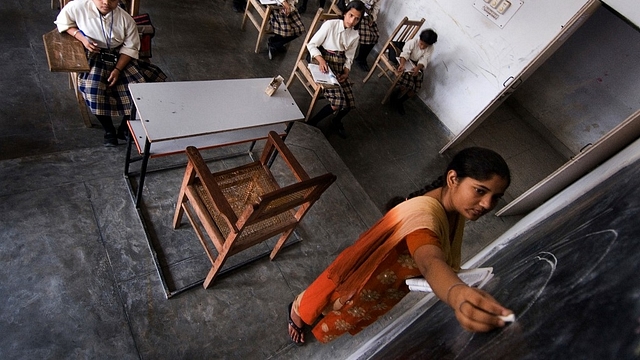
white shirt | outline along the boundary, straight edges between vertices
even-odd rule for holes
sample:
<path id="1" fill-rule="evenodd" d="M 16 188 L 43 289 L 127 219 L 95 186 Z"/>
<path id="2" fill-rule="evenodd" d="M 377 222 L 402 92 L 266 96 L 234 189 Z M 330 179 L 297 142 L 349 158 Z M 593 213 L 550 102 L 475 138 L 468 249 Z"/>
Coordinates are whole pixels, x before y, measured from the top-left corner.
<path id="1" fill-rule="evenodd" d="M 75 0 L 69 2 L 60 12 L 55 22 L 60 33 L 64 32 L 72 27 L 76 27 L 101 48 L 107 49 L 122 46 L 119 52 L 127 55 L 138 60 L 138 52 L 140 48 L 140 39 L 135 21 L 126 11 L 119 7 L 110 12 L 106 16 L 102 16 L 92 0 Z"/>
<path id="2" fill-rule="evenodd" d="M 401 57 L 407 60 L 411 60 L 419 64 L 422 64 L 425 70 L 433 52 L 434 46 L 432 45 L 428 46 L 424 49 L 420 49 L 419 44 L 419 38 L 413 38 L 405 43 L 400 56 Z"/>
<path id="3" fill-rule="evenodd" d="M 318 48 L 320 46 L 327 50 L 334 51 L 344 51 L 346 58 L 344 67 L 351 69 L 351 65 L 359 42 L 359 35 L 358 31 L 351 28 L 345 28 L 344 23 L 342 19 L 326 20 L 317 32 L 313 36 L 307 44 L 307 48 L 312 59 L 321 54 Z"/>

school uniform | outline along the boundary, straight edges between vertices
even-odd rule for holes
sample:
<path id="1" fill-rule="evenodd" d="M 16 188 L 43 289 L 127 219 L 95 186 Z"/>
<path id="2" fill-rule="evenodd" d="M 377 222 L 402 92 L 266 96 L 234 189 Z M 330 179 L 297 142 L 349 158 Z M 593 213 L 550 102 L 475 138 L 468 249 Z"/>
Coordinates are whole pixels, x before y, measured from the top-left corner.
<path id="1" fill-rule="evenodd" d="M 420 49 L 419 44 L 419 38 L 415 38 L 406 42 L 400 55 L 403 58 L 407 61 L 411 61 L 414 65 L 423 64 L 423 69 L 417 76 L 413 76 L 410 72 L 404 72 L 397 85 L 417 92 L 421 88 L 424 75 L 423 75 L 432 55 L 434 49 L 433 45 L 429 45 L 424 49 Z"/>
<path id="2" fill-rule="evenodd" d="M 344 68 L 351 69 L 359 38 L 358 31 L 352 28 L 345 28 L 344 23 L 342 19 L 326 20 L 308 43 L 307 48 L 312 59 L 319 55 L 321 55 L 327 63 L 329 67 L 336 76 L 342 74 Z M 355 108 L 355 102 L 351 85 L 349 81 L 341 82 L 339 87 L 330 87 L 325 90 L 323 94 L 333 107 L 340 109 L 350 109 Z"/>
<path id="3" fill-rule="evenodd" d="M 74 0 L 62 8 L 55 22 L 59 31 L 64 32 L 73 27 L 79 28 L 83 34 L 100 47 L 101 53 L 87 53 L 88 62 L 90 68 L 89 72 L 80 73 L 78 81 L 79 89 L 92 113 L 96 115 L 113 116 L 131 115 L 131 97 L 128 90 L 128 83 L 135 83 L 157 81 L 164 81 L 166 76 L 161 69 L 154 65 L 143 61 L 137 61 L 140 44 L 140 39 L 135 21 L 126 11 L 119 7 L 103 16 L 91 0 Z M 132 58 L 121 71 L 117 83 L 109 88 L 107 79 L 115 67 L 116 57 L 122 54 L 127 55 Z"/>
<path id="4" fill-rule="evenodd" d="M 285 50 L 284 45 L 300 36 L 306 31 L 300 15 L 295 6 L 298 0 L 279 0 L 279 4 L 285 1 L 290 5 L 291 10 L 288 15 L 284 13 L 284 9 L 271 12 L 270 19 L 270 25 L 272 30 L 275 35 L 269 38 L 269 46 L 274 48 L 273 50 L 281 51 Z"/>

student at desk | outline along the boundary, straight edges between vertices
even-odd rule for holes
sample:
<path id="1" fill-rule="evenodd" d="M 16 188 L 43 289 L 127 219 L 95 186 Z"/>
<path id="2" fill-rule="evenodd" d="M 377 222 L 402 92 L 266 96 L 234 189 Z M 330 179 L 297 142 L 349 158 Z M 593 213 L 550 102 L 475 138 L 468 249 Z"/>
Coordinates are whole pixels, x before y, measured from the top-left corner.
<path id="1" fill-rule="evenodd" d="M 268 56 L 270 60 L 272 59 L 274 54 L 278 52 L 284 52 L 286 44 L 295 39 L 305 32 L 305 28 L 300 15 L 295 6 L 298 0 L 275 0 L 283 7 L 278 11 L 272 11 L 270 18 L 270 25 L 275 35 L 268 38 Z"/>
<path id="2" fill-rule="evenodd" d="M 362 0 L 366 8 L 365 13 L 359 24 L 359 34 L 360 36 L 358 53 L 354 60 L 354 61 L 363 71 L 368 72 L 370 69 L 367 63 L 367 57 L 379 40 L 379 31 L 376 22 L 380 8 L 380 0 Z M 348 1 L 342 0 L 338 0 L 337 5 L 340 10 L 344 11 L 345 6 Z"/>
<path id="3" fill-rule="evenodd" d="M 73 0 L 62 8 L 55 22 L 59 32 L 66 32 L 81 42 L 87 51 L 88 62 L 90 68 L 89 72 L 79 74 L 78 87 L 91 111 L 100 122 L 105 131 L 104 145 L 109 147 L 118 145 L 118 138 L 125 140 L 127 129 L 126 123 L 131 113 L 131 97 L 127 87 L 129 83 L 164 81 L 167 77 L 158 67 L 149 63 L 137 60 L 140 47 L 140 39 L 135 20 L 124 10 L 118 6 L 120 0 Z M 122 116 L 118 130 L 113 126 L 112 117 Z"/>
<path id="4" fill-rule="evenodd" d="M 419 38 L 415 38 L 408 41 L 403 45 L 402 52 L 399 57 L 400 61 L 397 68 L 397 72 L 402 75 L 390 97 L 390 103 L 401 115 L 405 114 L 403 103 L 409 98 L 413 97 L 420 89 L 422 85 L 424 74 L 423 70 L 427 67 L 434 49 L 433 45 L 437 41 L 438 35 L 431 29 L 426 29 L 420 33 Z M 406 62 L 411 62 L 414 67 L 412 71 L 405 71 L 405 66 Z M 394 52 L 390 52 L 391 59 L 394 61 Z"/>
<path id="5" fill-rule="evenodd" d="M 328 20 L 324 22 L 320 28 L 308 42 L 307 47 L 311 58 L 316 60 L 322 72 L 327 73 L 329 69 L 335 74 L 339 82 L 339 86 L 326 88 L 323 94 L 330 104 L 324 107 L 307 122 L 314 127 L 323 119 L 333 113 L 332 127 L 342 139 L 347 136 L 341 120 L 355 105 L 352 88 L 348 79 L 350 70 L 358 44 L 359 38 L 357 26 L 365 11 L 365 6 L 360 0 L 349 2 L 341 19 Z"/>

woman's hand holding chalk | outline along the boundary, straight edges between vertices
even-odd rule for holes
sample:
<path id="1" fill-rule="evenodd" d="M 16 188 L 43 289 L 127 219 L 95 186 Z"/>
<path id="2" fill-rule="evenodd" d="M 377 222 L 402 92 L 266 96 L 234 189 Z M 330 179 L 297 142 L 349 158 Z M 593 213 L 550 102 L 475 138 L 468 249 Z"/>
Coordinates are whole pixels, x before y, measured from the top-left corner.
<path id="1" fill-rule="evenodd" d="M 512 314 L 505 316 L 498 316 L 500 319 L 506 323 L 510 323 L 515 321 L 515 314 L 512 313 Z"/>

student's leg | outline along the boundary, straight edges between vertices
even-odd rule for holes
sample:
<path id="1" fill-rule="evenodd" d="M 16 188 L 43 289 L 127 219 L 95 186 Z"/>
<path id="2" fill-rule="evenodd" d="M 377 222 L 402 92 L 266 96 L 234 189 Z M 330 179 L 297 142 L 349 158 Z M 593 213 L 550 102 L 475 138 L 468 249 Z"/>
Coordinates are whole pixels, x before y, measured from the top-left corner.
<path id="1" fill-rule="evenodd" d="M 345 139 L 347 138 L 347 134 L 342 123 L 342 119 L 349 113 L 350 109 L 346 108 L 348 109 L 342 109 L 337 112 L 332 119 L 332 124 L 333 128 L 341 138 Z"/>
<path id="2" fill-rule="evenodd" d="M 127 122 L 130 118 L 130 116 L 125 114 L 122 118 L 121 122 L 117 130 L 117 138 L 122 140 L 126 140 L 126 136 L 127 137 L 129 132 L 127 124 Z"/>
<path id="3" fill-rule="evenodd" d="M 308 0 L 303 0 L 300 2 L 302 2 L 301 6 L 298 9 L 298 10 L 300 14 L 304 14 L 306 11 Z"/>
<path id="4" fill-rule="evenodd" d="M 367 58 L 372 49 L 374 48 L 375 44 L 360 44 L 358 54 L 354 60 L 363 71 L 369 71 L 370 69 L 367 63 Z"/>
<path id="5" fill-rule="evenodd" d="M 246 7 L 246 0 L 233 0 L 233 10 L 236 12 L 244 12 L 244 11 Z"/>
<path id="6" fill-rule="evenodd" d="M 311 118 L 309 120 L 307 123 L 312 126 L 315 126 L 323 119 L 335 112 L 336 109 L 335 109 L 329 104 L 323 107 L 320 111 Z"/>
<path id="7" fill-rule="evenodd" d="M 96 115 L 96 117 L 102 126 L 105 131 L 104 138 L 104 146 L 109 147 L 118 145 L 116 130 L 113 124 L 110 116 L 102 115 Z"/>
<path id="8" fill-rule="evenodd" d="M 286 51 L 285 45 L 290 42 L 297 38 L 299 36 L 292 36 L 284 37 L 278 34 L 276 34 L 269 38 L 269 45 L 275 48 L 276 51 L 282 52 Z"/>
<path id="9" fill-rule="evenodd" d="M 403 104 L 406 100 L 414 96 L 415 94 L 416 93 L 412 90 L 410 89 L 402 93 L 404 95 L 402 95 L 398 98 L 396 106 L 397 106 L 397 110 L 400 114 L 401 115 L 405 115 L 406 113 Z"/>

